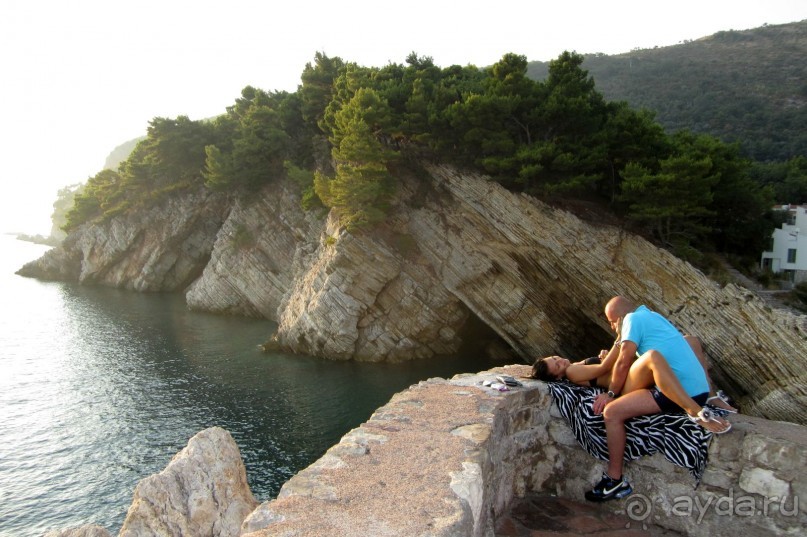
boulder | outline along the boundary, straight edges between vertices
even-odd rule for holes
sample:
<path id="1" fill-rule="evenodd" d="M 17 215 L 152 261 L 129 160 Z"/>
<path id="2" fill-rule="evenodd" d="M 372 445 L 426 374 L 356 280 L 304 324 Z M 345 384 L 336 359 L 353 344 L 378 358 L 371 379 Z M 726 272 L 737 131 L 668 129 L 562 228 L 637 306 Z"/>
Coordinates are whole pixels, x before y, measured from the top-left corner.
<path id="1" fill-rule="evenodd" d="M 245 468 L 238 448 L 230 433 L 221 428 L 215 427 L 200 432 L 191 439 L 186 447 L 175 456 L 163 471 L 140 481 L 135 490 L 134 497 L 118 537 L 139 537 L 145 535 L 162 535 L 174 537 L 234 537 L 238 535 L 243 521 L 258 505 L 247 483 Z"/>

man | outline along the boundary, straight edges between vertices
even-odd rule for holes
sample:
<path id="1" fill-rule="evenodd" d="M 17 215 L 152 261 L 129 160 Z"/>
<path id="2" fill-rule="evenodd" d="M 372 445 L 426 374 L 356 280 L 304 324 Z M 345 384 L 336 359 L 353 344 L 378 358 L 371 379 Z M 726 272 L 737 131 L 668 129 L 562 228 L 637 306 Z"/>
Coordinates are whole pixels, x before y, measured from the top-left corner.
<path id="1" fill-rule="evenodd" d="M 718 434 L 729 430 L 731 425 L 702 407 L 708 398 L 710 389 L 705 370 L 685 338 L 666 318 L 644 306 L 637 307 L 625 297 L 616 296 L 605 305 L 605 316 L 620 340 L 619 354 L 614 365 L 608 392 L 597 396 L 594 402 L 594 413 L 602 413 L 605 422 L 609 459 L 607 469 L 599 483 L 585 495 L 588 501 L 602 501 L 624 497 L 632 492 L 631 486 L 622 476 L 626 441 L 625 420 L 638 416 L 663 412 L 686 412 L 693 421 Z M 683 390 L 654 386 L 653 375 L 659 356 L 663 356 L 678 379 Z M 624 390 L 625 396 L 618 397 Z"/>

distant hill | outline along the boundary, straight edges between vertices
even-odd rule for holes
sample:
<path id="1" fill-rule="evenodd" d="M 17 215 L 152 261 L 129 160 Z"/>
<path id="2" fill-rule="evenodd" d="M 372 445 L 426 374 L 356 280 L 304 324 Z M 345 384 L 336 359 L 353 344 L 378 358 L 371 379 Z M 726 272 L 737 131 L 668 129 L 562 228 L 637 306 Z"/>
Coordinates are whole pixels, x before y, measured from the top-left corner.
<path id="1" fill-rule="evenodd" d="M 759 161 L 784 160 L 807 153 L 807 20 L 781 25 L 769 25 L 746 31 L 729 30 L 678 45 L 636 50 L 619 55 L 585 54 L 583 66 L 594 79 L 598 90 L 609 100 L 626 101 L 635 108 L 646 108 L 655 112 L 657 120 L 670 132 L 681 129 L 710 134 L 728 142 L 740 142 L 745 154 Z M 115 148 L 107 158 L 104 168 L 115 169 L 131 152 L 142 137 L 126 142 Z M 548 62 L 529 62 L 528 77 L 542 81 L 548 74 Z"/>
<path id="2" fill-rule="evenodd" d="M 127 159 L 136 146 L 140 141 L 145 139 L 145 135 L 137 138 L 127 141 L 114 148 L 105 160 L 104 169 L 117 170 L 120 164 Z"/>
<path id="3" fill-rule="evenodd" d="M 583 66 L 594 79 L 598 89 L 609 100 L 624 100 L 635 108 L 645 108 L 655 111 L 657 120 L 669 131 L 684 129 L 710 134 L 728 142 L 738 141 L 747 155 L 759 161 L 785 160 L 798 155 L 807 155 L 807 20 L 790 24 L 772 25 L 744 31 L 726 31 L 675 46 L 641 49 L 618 55 L 585 55 Z M 542 81 L 548 72 L 548 62 L 530 62 L 527 76 Z"/>

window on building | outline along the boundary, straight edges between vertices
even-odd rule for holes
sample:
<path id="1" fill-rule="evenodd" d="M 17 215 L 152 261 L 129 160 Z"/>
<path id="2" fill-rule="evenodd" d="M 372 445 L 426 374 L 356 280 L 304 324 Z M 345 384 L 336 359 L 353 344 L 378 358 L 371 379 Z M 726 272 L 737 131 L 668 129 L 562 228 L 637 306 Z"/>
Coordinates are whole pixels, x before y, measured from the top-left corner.
<path id="1" fill-rule="evenodd" d="M 795 225 L 797 216 L 796 212 L 789 212 L 787 218 L 787 223 L 791 225 Z"/>
<path id="2" fill-rule="evenodd" d="M 788 263 L 795 263 L 796 261 L 796 256 L 797 250 L 795 249 L 788 249 L 787 260 Z"/>

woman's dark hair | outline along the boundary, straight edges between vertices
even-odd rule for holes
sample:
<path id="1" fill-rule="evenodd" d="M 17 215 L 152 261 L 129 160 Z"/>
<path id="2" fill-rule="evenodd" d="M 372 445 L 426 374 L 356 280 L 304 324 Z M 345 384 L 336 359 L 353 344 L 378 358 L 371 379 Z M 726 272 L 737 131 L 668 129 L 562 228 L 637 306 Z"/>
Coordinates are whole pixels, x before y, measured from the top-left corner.
<path id="1" fill-rule="evenodd" d="M 534 363 L 532 368 L 532 372 L 530 378 L 541 380 L 546 382 L 551 381 L 557 380 L 557 378 L 553 376 L 549 373 L 548 366 L 545 358 L 538 358 Z"/>

